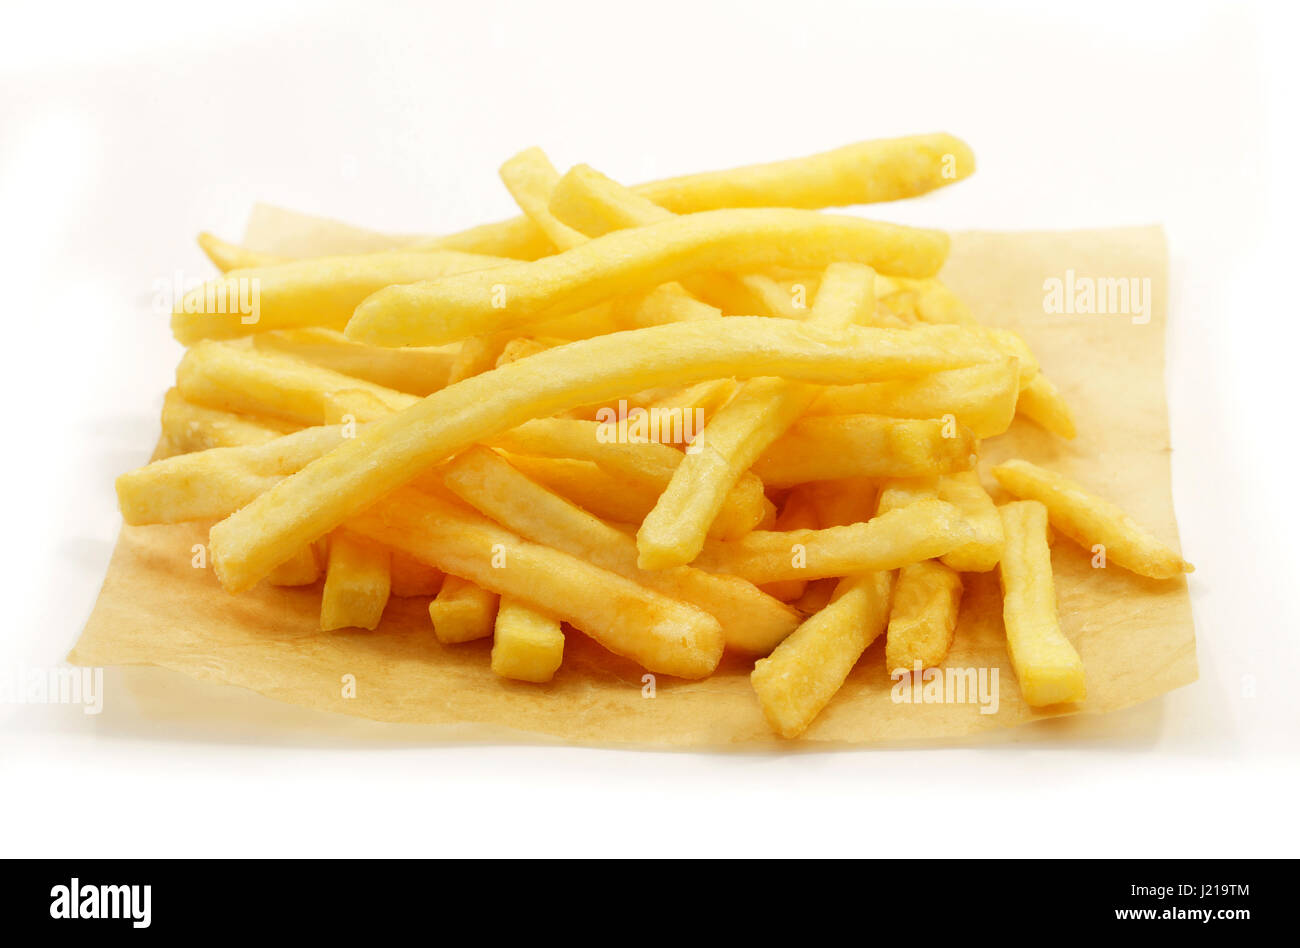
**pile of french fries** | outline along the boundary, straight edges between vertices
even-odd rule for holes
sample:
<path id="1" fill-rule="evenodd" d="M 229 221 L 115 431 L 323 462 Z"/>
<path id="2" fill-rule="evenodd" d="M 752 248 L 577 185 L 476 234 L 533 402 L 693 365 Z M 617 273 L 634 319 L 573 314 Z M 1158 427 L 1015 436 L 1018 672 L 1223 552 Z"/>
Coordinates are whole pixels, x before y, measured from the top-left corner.
<path id="1" fill-rule="evenodd" d="M 510 158 L 499 171 L 522 216 L 381 252 L 307 259 L 272 258 L 203 234 L 199 242 L 223 274 L 176 303 L 171 328 L 187 349 L 164 405 L 159 459 L 118 479 L 119 504 L 128 525 L 210 520 L 211 565 L 233 594 L 259 584 L 322 584 L 320 630 L 377 627 L 390 596 L 428 596 L 432 635 L 446 646 L 492 637 L 491 668 L 503 678 L 545 684 L 561 669 L 567 624 L 652 673 L 700 680 L 715 671 L 725 649 L 753 658 L 752 684 L 771 727 L 786 738 L 800 735 L 833 697 L 869 645 L 883 633 L 890 670 L 939 666 L 952 646 L 966 573 L 1000 570 L 1008 653 L 1025 700 L 1036 707 L 1084 699 L 1084 665 L 1058 624 L 1049 543 L 1057 532 L 1142 575 L 1166 580 L 1192 568 L 1113 506 L 1058 475 L 1021 460 L 994 467 L 990 473 L 1017 501 L 996 507 L 978 472 L 980 442 L 1005 432 L 1018 413 L 1065 439 L 1075 436 L 1070 412 L 1024 342 L 1010 331 L 982 326 L 937 276 L 949 246 L 945 233 L 823 213 L 817 209 L 916 197 L 970 175 L 975 159 L 962 140 L 938 134 L 861 143 L 808 157 L 626 187 L 582 164 L 561 175 L 535 147 Z M 251 284 L 259 291 L 256 320 L 226 310 Z"/>

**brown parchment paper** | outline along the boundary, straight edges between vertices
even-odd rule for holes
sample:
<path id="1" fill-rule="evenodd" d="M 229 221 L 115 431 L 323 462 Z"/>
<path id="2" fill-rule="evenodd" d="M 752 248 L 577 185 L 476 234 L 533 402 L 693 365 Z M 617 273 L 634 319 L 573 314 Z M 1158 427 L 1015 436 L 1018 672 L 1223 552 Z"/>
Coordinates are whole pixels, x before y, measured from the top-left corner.
<path id="1" fill-rule="evenodd" d="M 191 566 L 193 546 L 206 542 L 207 524 L 123 528 L 97 603 L 69 661 L 87 665 L 150 664 L 250 690 L 296 705 L 382 721 L 434 725 L 441 741 L 463 733 L 534 734 L 580 743 L 693 746 L 775 744 L 752 692 L 746 662 L 728 657 L 714 677 L 690 683 L 659 676 L 650 689 L 639 666 L 609 654 L 578 632 L 569 632 L 563 667 L 547 687 L 502 681 L 489 668 L 490 641 L 442 647 L 433 636 L 424 599 L 393 599 L 377 631 L 318 632 L 319 588 L 259 588 L 236 597 L 223 593 L 209 570 Z M 1168 420 L 1163 388 L 1167 252 L 1159 227 L 1067 232 L 956 234 L 943 278 L 968 301 L 978 318 L 1022 333 L 1075 410 L 1080 436 L 1067 443 L 1022 420 L 984 446 L 982 471 L 1006 457 L 1021 456 L 1076 478 L 1120 504 L 1163 540 L 1178 545 L 1170 485 Z M 946 667 L 998 669 L 997 713 L 981 713 L 981 704 L 896 702 L 880 639 L 868 650 L 842 689 L 805 735 L 804 741 L 854 743 L 963 737 L 1061 714 L 1112 711 L 1145 701 L 1197 678 L 1194 632 L 1186 581 L 1149 581 L 1117 567 L 1094 569 L 1086 552 L 1063 538 L 1052 549 L 1061 624 L 1084 658 L 1089 698 L 1079 706 L 1036 711 L 1024 705 L 1007 659 L 996 574 L 968 575 L 956 639 Z M 363 250 L 402 240 L 261 206 L 250 221 L 248 243 L 265 252 L 319 253 Z M 1145 324 L 1128 315 L 1056 315 L 1044 311 L 1044 281 L 1074 277 L 1150 279 L 1152 312 Z"/>

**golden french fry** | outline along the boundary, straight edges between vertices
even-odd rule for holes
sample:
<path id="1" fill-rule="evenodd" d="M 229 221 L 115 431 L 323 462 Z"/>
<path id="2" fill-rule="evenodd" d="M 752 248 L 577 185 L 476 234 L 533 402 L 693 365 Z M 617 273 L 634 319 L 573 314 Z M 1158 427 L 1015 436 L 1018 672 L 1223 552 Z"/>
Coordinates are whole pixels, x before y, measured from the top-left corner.
<path id="1" fill-rule="evenodd" d="M 808 417 L 798 422 L 772 444 L 753 465 L 753 471 L 768 487 L 784 487 L 808 481 L 863 477 L 915 477 L 969 469 L 975 462 L 976 442 L 970 431 L 952 420 L 897 419 L 871 415 L 830 415 Z"/>
<path id="2" fill-rule="evenodd" d="M 893 578 L 890 572 L 871 572 L 858 576 L 846 577 L 839 582 L 831 602 L 808 619 L 767 658 L 756 663 L 751 679 L 765 716 L 772 728 L 784 738 L 793 738 L 801 735 L 837 692 L 866 648 L 885 628 L 890 606 L 890 595 Z"/>
<path id="3" fill-rule="evenodd" d="M 273 330 L 309 327 L 344 329 L 357 305 L 374 292 L 392 284 L 415 283 L 473 269 L 500 266 L 506 259 L 450 251 L 388 252 L 316 258 L 260 267 L 235 269 L 188 292 L 175 306 L 171 321 L 174 338 L 187 346 L 204 339 L 227 339 Z"/>
<path id="4" fill-rule="evenodd" d="M 908 375 L 988 361 L 991 347 L 986 334 L 958 327 L 924 327 L 907 331 L 849 327 L 826 339 L 815 327 L 791 321 L 759 317 L 737 318 L 673 324 L 581 340 L 486 372 L 434 393 L 409 409 L 370 425 L 339 447 L 212 528 L 210 539 L 215 572 L 229 591 L 244 590 L 301 546 L 321 536 L 422 471 L 471 444 L 488 440 L 526 421 L 668 383 L 682 385 L 717 377 L 783 375 L 795 380 L 834 383 Z"/>
<path id="5" fill-rule="evenodd" d="M 194 404 L 186 400 L 177 389 L 172 388 L 165 395 L 161 418 L 162 433 L 172 448 L 171 454 L 179 454 L 219 447 L 231 447 L 264 443 L 275 439 L 294 430 L 294 425 L 281 419 L 230 412 Z"/>
<path id="6" fill-rule="evenodd" d="M 449 373 L 448 384 L 454 384 L 472 376 L 478 375 L 495 367 L 507 344 L 515 337 L 512 332 L 496 332 L 470 337 L 461 342 L 458 352 Z"/>
<path id="7" fill-rule="evenodd" d="M 532 147 L 517 154 L 502 165 L 499 172 L 502 180 L 520 208 L 559 250 L 567 250 L 586 242 L 587 236 L 563 223 L 550 212 L 548 204 L 560 176 L 543 151 L 537 147 Z"/>
<path id="8" fill-rule="evenodd" d="M 401 489 L 368 508 L 365 513 L 349 521 L 348 528 L 498 594 L 513 597 L 575 626 L 613 652 L 638 662 L 649 671 L 687 678 L 705 678 L 718 664 L 724 645 L 723 633 L 716 619 L 695 607 L 660 595 L 616 574 L 565 553 L 526 540 L 457 505 L 412 489 Z"/>
<path id="9" fill-rule="evenodd" d="M 497 358 L 494 367 L 507 364 L 552 348 L 558 344 L 564 344 L 561 340 L 548 339 L 544 340 L 530 337 L 516 337 L 506 344 Z"/>
<path id="10" fill-rule="evenodd" d="M 783 503 L 771 529 L 778 532 L 784 532 L 807 529 L 815 529 L 820 525 L 817 518 L 817 512 L 809 492 L 797 488 L 789 492 Z M 763 591 L 777 599 L 789 603 L 798 600 L 804 593 L 808 584 L 802 580 L 786 580 L 767 584 L 761 587 Z"/>
<path id="11" fill-rule="evenodd" d="M 713 575 L 687 567 L 649 572 L 638 568 L 636 544 L 632 538 L 533 482 L 491 450 L 477 447 L 464 452 L 446 466 L 443 475 L 446 486 L 472 506 L 528 540 L 549 545 L 674 599 L 693 604 L 719 620 L 728 646 L 750 653 L 765 654 L 794 629 L 798 619 L 794 612 L 745 581 L 733 577 Z"/>
<path id="12" fill-rule="evenodd" d="M 444 580 L 444 574 L 436 568 L 420 562 L 409 555 L 400 552 L 390 551 L 390 592 L 392 596 L 403 598 L 433 596 L 437 594 Z"/>
<path id="13" fill-rule="evenodd" d="M 982 439 L 1001 434 L 1009 428 L 1017 408 L 1017 399 L 1025 397 L 1020 393 L 1018 363 L 1013 358 L 997 362 L 992 362 L 910 378 L 826 388 L 808 409 L 811 414 L 869 414 L 906 418 L 939 418 L 950 414 L 960 424 L 970 429 L 974 437 Z"/>
<path id="14" fill-rule="evenodd" d="M 632 230 L 614 231 L 567 251 L 539 260 L 380 289 L 358 305 L 346 331 L 350 338 L 381 345 L 439 345 L 482 332 L 518 328 L 542 318 L 574 313 L 614 296 L 648 291 L 657 285 L 706 270 L 754 270 L 773 265 L 824 266 L 840 260 L 865 262 L 880 270 L 924 277 L 938 270 L 947 252 L 947 234 L 858 219 L 789 209 L 711 211 L 676 218 Z"/>
<path id="15" fill-rule="evenodd" d="M 354 433 L 356 424 L 378 420 L 394 413 L 390 407 L 370 392 L 353 389 L 324 392 L 322 396 L 322 415 L 321 422 L 326 425 L 351 425 L 350 430 Z"/>
<path id="16" fill-rule="evenodd" d="M 563 655 L 564 637 L 559 621 L 521 602 L 508 597 L 503 597 L 497 613 L 491 657 L 491 669 L 499 676 L 516 680 L 537 683 L 550 682 L 561 663 Z"/>
<path id="17" fill-rule="evenodd" d="M 953 640 L 963 588 L 961 577 L 957 571 L 939 561 L 929 560 L 902 567 L 898 572 L 889 619 L 886 643 L 886 667 L 892 672 L 899 671 L 910 672 L 939 665 L 947 655 Z"/>
<path id="18" fill-rule="evenodd" d="M 613 318 L 625 328 L 642 328 L 677 322 L 722 318 L 723 313 L 719 309 L 700 300 L 689 293 L 677 282 L 663 283 L 648 292 L 619 298 L 611 301 L 611 313 Z"/>
<path id="19" fill-rule="evenodd" d="M 702 382 L 663 394 L 655 398 L 646 408 L 652 417 L 658 419 L 656 426 L 661 433 L 668 432 L 668 437 L 665 442 L 683 446 L 702 430 L 704 425 L 734 397 L 740 386 L 734 379 L 726 378 Z M 679 441 L 672 436 L 679 431 L 683 434 Z"/>
<path id="20" fill-rule="evenodd" d="M 374 542 L 339 529 L 329 537 L 326 577 L 322 594 L 320 624 L 322 632 L 351 627 L 373 630 L 378 625 L 389 597 L 391 587 L 390 556 L 388 551 Z"/>
<path id="21" fill-rule="evenodd" d="M 624 479 L 608 473 L 592 462 L 563 458 L 534 457 L 525 455 L 510 455 L 509 463 L 528 477 L 601 519 L 618 523 L 639 524 L 657 500 L 657 491 L 629 483 Z"/>
<path id="22" fill-rule="evenodd" d="M 1068 406 L 1055 385 L 1040 373 L 1023 386 L 1016 404 L 1016 412 L 1032 420 L 1050 432 L 1068 440 L 1075 438 L 1077 430 Z"/>
<path id="23" fill-rule="evenodd" d="M 235 269 L 272 266 L 290 262 L 290 258 L 248 250 L 242 246 L 225 241 L 208 232 L 201 232 L 197 239 L 198 244 L 214 265 L 224 272 Z"/>
<path id="24" fill-rule="evenodd" d="M 336 330 L 321 328 L 261 332 L 251 337 L 255 348 L 282 354 L 387 388 L 422 397 L 446 385 L 457 353 L 455 347 L 418 347 L 396 348 L 369 346 L 354 342 Z"/>
<path id="25" fill-rule="evenodd" d="M 207 449 L 163 459 L 118 476 L 116 487 L 119 506 L 125 522 L 133 525 L 167 523 L 226 517 L 343 441 L 343 429 L 339 426 L 322 426 L 295 432 L 261 444 Z M 293 548 L 273 566 L 300 550 L 309 540 Z"/>
<path id="26" fill-rule="evenodd" d="M 735 541 L 708 541 L 693 565 L 701 569 L 738 576 L 757 584 L 793 579 L 812 579 L 843 576 L 877 570 L 892 570 L 907 564 L 941 556 L 971 539 L 973 533 L 954 506 L 938 500 L 925 500 L 879 516 L 871 520 L 838 527 L 782 532 L 755 531 Z"/>
<path id="27" fill-rule="evenodd" d="M 444 644 L 459 644 L 492 636 L 498 605 L 498 595 L 455 575 L 446 575 L 437 596 L 429 603 L 429 612 L 437 639 Z"/>
<path id="28" fill-rule="evenodd" d="M 642 569 L 659 569 L 690 563 L 702 548 L 710 526 L 721 511 L 727 497 L 762 453 L 788 430 L 819 394 L 818 387 L 772 377 L 749 380 L 694 440 L 653 509 L 642 524 L 637 540 Z M 828 266 L 809 323 L 832 331 L 859 321 L 862 314 L 874 308 L 874 271 L 860 264 L 842 263 Z"/>
<path id="29" fill-rule="evenodd" d="M 264 581 L 269 585 L 283 587 L 296 587 L 312 585 L 320 578 L 323 557 L 316 544 L 310 544 L 301 548 L 283 562 L 277 565 L 268 575 Z"/>
<path id="30" fill-rule="evenodd" d="M 993 474 L 1002 487 L 1017 497 L 1043 503 L 1055 528 L 1094 554 L 1103 547 L 1106 562 L 1112 561 L 1138 574 L 1157 579 L 1169 579 L 1193 571 L 1194 567 L 1173 550 L 1152 536 L 1117 506 L 1091 493 L 1075 482 L 1023 460 L 1011 460 L 993 468 Z"/>
<path id="31" fill-rule="evenodd" d="M 320 425 L 326 414 L 325 395 L 346 390 L 366 391 L 395 412 L 418 403 L 418 398 L 290 357 L 227 343 L 203 341 L 188 349 L 177 370 L 177 387 L 183 397 L 194 403 L 227 411 L 269 415 L 308 425 Z"/>
<path id="32" fill-rule="evenodd" d="M 1004 598 L 1004 622 L 1009 656 L 1026 703 L 1034 707 L 1085 700 L 1086 692 L 1084 669 L 1080 656 L 1059 628 L 1048 537 L 1048 510 L 1038 501 L 1019 501 L 999 507 L 1007 540 L 1000 564 L 1000 575 Z"/>
<path id="33" fill-rule="evenodd" d="M 992 499 L 984 489 L 977 472 L 967 471 L 938 477 L 890 480 L 883 487 L 879 502 L 879 512 L 887 512 L 924 499 L 937 498 L 955 506 L 972 530 L 974 539 L 942 557 L 943 564 L 961 572 L 988 572 L 995 568 L 1000 558 L 1004 542 L 1001 519 Z"/>
<path id="34" fill-rule="evenodd" d="M 938 486 L 939 480 L 938 476 L 928 477 L 889 479 L 881 485 L 877 507 L 878 513 L 887 513 L 920 501 L 939 498 Z"/>

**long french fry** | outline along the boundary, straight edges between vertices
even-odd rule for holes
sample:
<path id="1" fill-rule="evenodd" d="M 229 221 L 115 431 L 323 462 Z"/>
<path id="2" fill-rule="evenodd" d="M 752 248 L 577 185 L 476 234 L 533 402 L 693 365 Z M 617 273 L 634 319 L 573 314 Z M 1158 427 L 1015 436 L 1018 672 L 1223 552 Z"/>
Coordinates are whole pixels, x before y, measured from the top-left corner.
<path id="1" fill-rule="evenodd" d="M 719 620 L 728 646 L 750 653 L 765 654 L 797 626 L 797 614 L 748 583 L 734 577 L 714 575 L 688 567 L 648 572 L 638 568 L 635 540 L 533 482 L 492 451 L 472 447 L 447 465 L 442 474 L 447 487 L 481 512 L 529 540 L 551 546 L 673 598 L 693 604 Z"/>
<path id="2" fill-rule="evenodd" d="M 1117 506 L 1089 492 L 1076 482 L 1023 460 L 1012 460 L 993 468 L 993 474 L 1003 488 L 1018 497 L 1039 502 L 1046 507 L 1053 527 L 1095 554 L 1098 545 L 1104 548 L 1106 559 L 1141 575 L 1157 579 L 1169 579 L 1193 571 L 1194 567 L 1173 550 L 1152 536 Z"/>
<path id="3" fill-rule="evenodd" d="M 358 304 L 384 286 L 428 280 L 468 270 L 496 267 L 508 260 L 451 251 L 406 252 L 387 251 L 379 253 L 325 257 L 231 271 L 187 293 L 176 305 L 171 319 L 174 337 L 187 346 L 203 339 L 228 339 L 272 330 L 319 326 L 343 330 Z"/>
<path id="4" fill-rule="evenodd" d="M 636 661 L 649 671 L 689 678 L 702 678 L 713 672 L 721 656 L 725 640 L 717 620 L 697 608 L 665 597 L 624 578 L 565 553 L 525 540 L 470 511 L 413 489 L 398 490 L 350 521 L 348 528 L 501 595 L 509 596 L 574 625 L 613 652 Z M 492 559 L 503 556 L 503 565 L 493 566 Z"/>
<path id="5" fill-rule="evenodd" d="M 969 469 L 975 462 L 976 442 L 970 431 L 953 421 L 889 418 L 872 415 L 837 415 L 805 417 L 769 446 L 752 468 L 768 487 L 782 487 L 810 481 L 859 477 L 916 477 Z"/>
<path id="6" fill-rule="evenodd" d="M 756 585 L 792 579 L 837 577 L 877 570 L 892 570 L 907 564 L 938 557 L 970 540 L 972 531 L 952 505 L 929 499 L 856 524 L 822 529 L 782 532 L 755 531 L 736 541 L 708 541 L 694 565 L 700 569 L 743 577 Z"/>
<path id="7" fill-rule="evenodd" d="M 1000 575 L 1004 598 L 1004 615 L 1008 652 L 1025 700 L 1032 707 L 1080 701 L 1086 697 L 1084 668 L 1078 653 L 1059 628 L 1050 553 L 1047 537 L 1048 515 L 1046 508 L 1036 501 L 1019 501 L 999 507 L 1007 543 L 1000 564 Z"/>
<path id="8" fill-rule="evenodd" d="M 373 630 L 378 625 L 389 597 L 391 586 L 390 555 L 387 550 L 367 539 L 353 535 L 348 530 L 338 530 L 331 535 L 328 547 L 328 562 L 321 604 L 320 625 L 322 632 L 351 627 Z"/>
<path id="9" fill-rule="evenodd" d="M 543 151 L 536 146 L 520 152 L 504 163 L 499 170 L 500 177 L 525 215 L 537 225 L 556 248 L 563 251 L 587 242 L 587 236 L 558 220 L 549 210 L 549 201 L 560 176 Z"/>
<path id="10" fill-rule="evenodd" d="M 346 331 L 350 338 L 381 345 L 439 345 L 479 333 L 520 327 L 535 321 L 581 310 L 614 296 L 637 293 L 693 273 L 712 270 L 752 270 L 779 265 L 822 267 L 837 261 L 863 261 L 884 272 L 924 276 L 939 270 L 947 251 L 947 234 L 851 218 L 789 209 L 716 210 L 675 218 L 632 230 L 615 231 L 570 250 L 532 263 L 520 263 L 379 290 L 358 305 Z"/>
<path id="11" fill-rule="evenodd" d="M 452 347 L 417 347 L 395 348 L 369 346 L 354 342 L 338 331 L 324 328 L 310 328 L 259 333 L 251 337 L 255 348 L 287 355 L 349 376 L 402 392 L 422 397 L 446 385 L 457 351 Z"/>
<path id="12" fill-rule="evenodd" d="M 559 621 L 517 600 L 503 596 L 496 616 L 491 661 L 492 670 L 501 677 L 536 683 L 550 682 L 562 662 L 564 637 Z"/>
<path id="13" fill-rule="evenodd" d="M 230 412 L 195 404 L 186 400 L 177 389 L 173 388 L 166 393 L 161 416 L 162 433 L 170 448 L 169 454 L 179 454 L 219 447 L 231 447 L 264 443 L 275 439 L 294 430 L 294 425 L 281 419 Z"/>
<path id="14" fill-rule="evenodd" d="M 995 359 L 987 337 L 978 331 L 944 326 L 901 331 L 850 327 L 828 339 L 802 323 L 761 317 L 735 318 L 675 324 L 601 336 L 564 345 L 490 371 L 441 390 L 396 415 L 370 425 L 339 447 L 213 527 L 209 537 L 216 574 L 231 592 L 246 589 L 301 546 L 321 536 L 427 468 L 471 444 L 488 440 L 528 420 L 669 383 L 681 385 L 726 376 L 783 375 L 795 380 L 835 383 L 918 374 Z"/>
<path id="15" fill-rule="evenodd" d="M 840 688 L 865 649 L 884 630 L 889 613 L 890 593 L 893 577 L 890 572 L 872 572 L 862 575 L 843 578 L 837 586 L 832 601 L 806 621 L 767 658 L 756 663 L 751 680 L 766 719 L 776 732 L 786 738 L 798 737 L 825 707 Z"/>

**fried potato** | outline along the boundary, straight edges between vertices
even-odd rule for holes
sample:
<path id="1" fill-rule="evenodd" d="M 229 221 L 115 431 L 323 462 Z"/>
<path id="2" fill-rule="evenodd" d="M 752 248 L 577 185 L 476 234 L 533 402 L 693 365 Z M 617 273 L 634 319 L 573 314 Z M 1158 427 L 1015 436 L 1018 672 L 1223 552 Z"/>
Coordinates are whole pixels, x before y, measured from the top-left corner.
<path id="1" fill-rule="evenodd" d="M 504 596 L 497 612 L 491 658 L 491 668 L 500 677 L 535 683 L 550 682 L 561 663 L 563 655 L 564 637 L 559 621 L 521 602 Z"/>
<path id="2" fill-rule="evenodd" d="M 936 497 L 957 507 L 975 535 L 972 540 L 942 557 L 943 564 L 961 572 L 988 572 L 995 568 L 1001 556 L 1004 540 L 1001 518 L 992 499 L 984 489 L 976 471 L 970 471 L 928 478 L 890 480 L 883 485 L 879 503 L 879 512 L 887 512 L 917 501 Z"/>
<path id="3" fill-rule="evenodd" d="M 470 511 L 419 491 L 404 488 L 391 494 L 348 522 L 349 528 L 436 567 L 453 576 L 459 576 L 497 594 L 513 597 L 575 626 L 614 653 L 627 657 L 653 672 L 688 678 L 704 678 L 717 666 L 725 642 L 717 620 L 693 606 L 666 597 L 566 553 L 525 540 Z M 499 556 L 504 566 L 494 566 L 491 561 Z"/>
<path id="4" fill-rule="evenodd" d="M 501 179 L 525 215 L 537 225 L 556 248 L 562 252 L 587 242 L 587 236 L 563 223 L 549 211 L 549 201 L 560 176 L 543 151 L 537 147 L 532 147 L 517 154 L 503 164 L 499 172 Z"/>
<path id="5" fill-rule="evenodd" d="M 446 575 L 436 598 L 429 603 L 429 612 L 436 638 L 443 644 L 459 644 L 492 636 L 498 608 L 499 596 L 455 575 Z"/>
<path id="6" fill-rule="evenodd" d="M 1006 537 L 1005 549 L 1000 564 L 1000 575 L 1004 599 L 1004 622 L 1009 656 L 1026 703 L 1036 707 L 1084 700 L 1086 693 L 1084 669 L 1079 653 L 1060 630 L 1047 535 L 1047 509 L 1036 501 L 1019 501 L 999 507 Z"/>
<path id="7" fill-rule="evenodd" d="M 793 425 L 784 435 L 771 444 L 753 465 L 753 471 L 768 487 L 784 487 L 809 481 L 861 477 L 915 477 L 970 469 L 975 462 L 976 441 L 969 429 L 943 420 L 897 419 L 871 415 L 810 416 Z"/>
<path id="8" fill-rule="evenodd" d="M 232 447 L 265 443 L 295 430 L 295 424 L 280 419 L 230 412 L 194 404 L 186 400 L 177 389 L 172 388 L 165 394 L 161 418 L 162 433 L 171 448 L 168 454 L 180 454 L 220 447 Z"/>
<path id="9" fill-rule="evenodd" d="M 274 568 L 265 579 L 267 585 L 282 587 L 298 587 L 311 585 L 317 582 L 321 574 L 321 563 L 324 557 L 317 544 L 310 544 L 297 550 L 294 554 Z"/>
<path id="10" fill-rule="evenodd" d="M 1174 551 L 1149 534 L 1117 506 L 1090 493 L 1073 481 L 1023 460 L 1012 460 L 993 468 L 993 474 L 1003 488 L 1019 498 L 1037 501 L 1045 506 L 1054 527 L 1089 551 L 1099 545 L 1104 547 L 1106 559 L 1141 575 L 1156 579 L 1169 579 L 1191 571 L 1195 568 Z"/>
<path id="11" fill-rule="evenodd" d="M 379 623 L 390 594 L 391 584 L 389 552 L 378 544 L 344 530 L 337 530 L 329 537 L 328 560 L 321 604 L 320 625 L 322 632 L 352 627 L 374 630 Z"/>
<path id="12" fill-rule="evenodd" d="M 410 556 L 400 552 L 390 551 L 390 592 L 392 596 L 405 598 L 433 596 L 437 594 L 444 580 L 444 574 L 435 567 L 422 563 Z"/>
<path id="13" fill-rule="evenodd" d="M 925 500 L 882 515 L 867 522 L 815 530 L 778 532 L 755 531 L 735 541 L 708 541 L 693 565 L 708 571 L 739 576 L 757 585 L 792 579 L 812 579 L 843 576 L 877 570 L 892 570 L 907 564 L 938 557 L 969 541 L 973 534 L 954 506 L 938 500 Z"/>
<path id="14" fill-rule="evenodd" d="M 809 492 L 796 488 L 788 493 L 776 517 L 771 529 L 776 532 L 785 532 L 809 529 L 816 529 L 819 525 L 817 512 Z M 804 593 L 808 584 L 803 580 L 786 580 L 762 585 L 761 589 L 778 600 L 789 603 L 799 599 Z"/>
<path id="15" fill-rule="evenodd" d="M 1050 432 L 1068 440 L 1076 438 L 1077 430 L 1068 406 L 1054 384 L 1040 373 L 1028 382 L 1020 392 L 1016 407 L 1016 412 L 1030 419 Z"/>
<path id="16" fill-rule="evenodd" d="M 291 258 L 270 254 L 261 253 L 249 250 L 239 245 L 225 241 L 207 232 L 201 232 L 197 239 L 198 244 L 214 265 L 224 272 L 234 269 L 272 266 L 290 262 Z"/>
<path id="17" fill-rule="evenodd" d="M 544 317 L 576 312 L 615 296 L 647 291 L 662 283 L 707 270 L 755 270 L 774 265 L 817 267 L 840 261 L 862 261 L 882 271 L 922 276 L 938 271 L 948 250 L 945 233 L 798 210 L 764 209 L 711 211 L 668 220 L 632 230 L 615 231 L 567 251 L 530 263 L 517 263 L 425 282 L 388 286 L 359 303 L 346 331 L 350 338 L 379 345 L 439 345 L 480 333 L 523 327 Z"/>
<path id="18" fill-rule="evenodd" d="M 457 353 L 455 347 L 419 347 L 393 348 L 370 346 L 354 342 L 336 330 L 320 328 L 262 332 L 251 337 L 255 348 L 288 356 L 393 390 L 422 397 L 446 385 Z"/>
<path id="19" fill-rule="evenodd" d="M 864 651 L 885 628 L 889 610 L 893 574 L 878 571 L 844 578 L 838 583 L 831 603 L 807 620 L 768 657 L 756 663 L 751 680 L 766 719 L 776 732 L 787 739 L 801 735 L 837 692 Z"/>
<path id="20" fill-rule="evenodd" d="M 961 577 L 957 571 L 939 561 L 928 560 L 903 566 L 898 573 L 888 625 L 886 644 L 886 668 L 893 672 L 899 670 L 907 672 L 937 666 L 946 657 L 953 641 L 963 588 Z"/>

